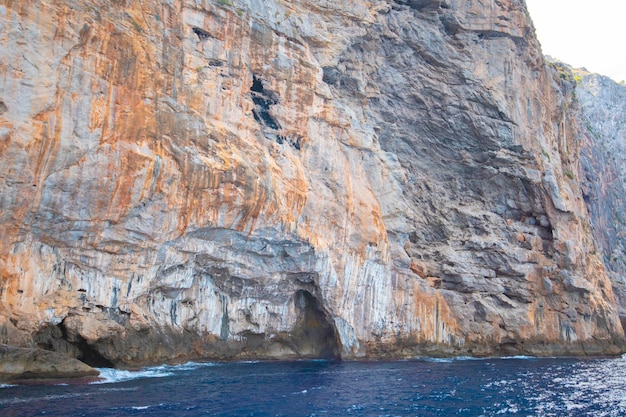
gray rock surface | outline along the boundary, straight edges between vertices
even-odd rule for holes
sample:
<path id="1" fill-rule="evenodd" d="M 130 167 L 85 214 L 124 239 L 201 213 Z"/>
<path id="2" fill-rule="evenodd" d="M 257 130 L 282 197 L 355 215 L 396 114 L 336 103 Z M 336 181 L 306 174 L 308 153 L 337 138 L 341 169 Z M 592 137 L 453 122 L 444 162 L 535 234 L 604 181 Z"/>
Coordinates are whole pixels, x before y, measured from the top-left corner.
<path id="1" fill-rule="evenodd" d="M 574 69 L 573 73 L 576 81 L 577 98 L 580 105 L 581 113 L 580 121 L 584 135 L 583 149 L 581 153 L 581 164 L 585 175 L 583 185 L 584 198 L 589 207 L 596 239 L 614 286 L 622 320 L 626 317 L 626 137 L 626 87 L 604 76 L 593 74 L 581 69 Z"/>

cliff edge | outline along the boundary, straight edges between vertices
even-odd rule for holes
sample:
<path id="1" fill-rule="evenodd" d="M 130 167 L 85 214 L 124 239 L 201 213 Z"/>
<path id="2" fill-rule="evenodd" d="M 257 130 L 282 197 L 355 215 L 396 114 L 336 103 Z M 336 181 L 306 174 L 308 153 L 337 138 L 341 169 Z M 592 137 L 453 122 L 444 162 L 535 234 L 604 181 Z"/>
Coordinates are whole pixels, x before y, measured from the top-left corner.
<path id="1" fill-rule="evenodd" d="M 577 99 L 581 113 L 579 118 L 583 135 L 583 146 L 580 157 L 583 170 L 583 197 L 588 204 L 598 248 L 602 255 L 613 285 L 623 325 L 626 318 L 626 156 L 626 86 L 617 83 L 607 77 L 589 72 L 583 69 L 573 69 L 573 76 L 576 83 Z"/>

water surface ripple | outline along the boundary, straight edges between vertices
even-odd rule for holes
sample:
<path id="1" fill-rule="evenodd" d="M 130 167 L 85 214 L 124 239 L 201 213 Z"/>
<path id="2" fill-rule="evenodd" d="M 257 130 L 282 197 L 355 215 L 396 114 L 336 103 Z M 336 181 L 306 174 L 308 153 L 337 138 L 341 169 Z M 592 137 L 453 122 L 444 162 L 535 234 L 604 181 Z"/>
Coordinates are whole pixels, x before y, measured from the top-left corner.
<path id="1" fill-rule="evenodd" d="M 148 368 L 138 371 L 103 370 L 104 381 L 83 385 L 3 385 L 0 389 L 0 413 L 3 417 L 20 416 L 235 416 L 540 416 L 626 416 L 626 357 L 607 359 L 544 359 L 522 358 L 473 360 L 469 359 L 444 360 L 430 359 L 395 362 L 336 362 L 314 361 L 290 362 L 198 363 Z"/>

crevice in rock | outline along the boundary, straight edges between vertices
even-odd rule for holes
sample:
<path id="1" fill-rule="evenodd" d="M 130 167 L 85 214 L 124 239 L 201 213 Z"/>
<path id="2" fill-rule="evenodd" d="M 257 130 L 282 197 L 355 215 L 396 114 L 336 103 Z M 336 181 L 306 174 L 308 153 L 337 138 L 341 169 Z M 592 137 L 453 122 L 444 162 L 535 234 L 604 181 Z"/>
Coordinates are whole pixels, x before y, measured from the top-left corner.
<path id="1" fill-rule="evenodd" d="M 295 149 L 298 150 L 302 149 L 301 148 L 301 141 L 299 137 L 292 138 L 283 136 L 281 135 L 277 135 L 276 140 L 279 144 L 287 143 Z"/>
<path id="2" fill-rule="evenodd" d="M 395 0 L 395 3 L 402 5 L 408 6 L 413 9 L 420 11 L 427 10 L 434 10 L 440 8 L 446 9 L 450 7 L 441 0 Z"/>
<path id="3" fill-rule="evenodd" d="M 0 115 L 4 114 L 8 109 L 6 105 L 3 101 L 0 101 Z"/>

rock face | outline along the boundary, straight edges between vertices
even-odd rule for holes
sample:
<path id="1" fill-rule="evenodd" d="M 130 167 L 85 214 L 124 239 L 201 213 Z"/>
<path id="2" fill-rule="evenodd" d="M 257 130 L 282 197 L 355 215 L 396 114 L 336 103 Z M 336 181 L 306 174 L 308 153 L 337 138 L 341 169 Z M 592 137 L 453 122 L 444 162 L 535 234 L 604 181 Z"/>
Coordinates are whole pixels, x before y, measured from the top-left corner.
<path id="1" fill-rule="evenodd" d="M 0 382 L 6 382 L 23 381 L 37 379 L 51 379 L 96 377 L 99 373 L 98 371 L 78 360 L 56 352 L 52 352 L 39 349 L 21 348 L 14 348 L 4 345 L 0 345 Z"/>
<path id="2" fill-rule="evenodd" d="M 610 282 L 594 242 L 579 182 L 581 134 L 574 120 L 573 87 L 543 61 L 523 0 L 310 1 L 192 0 L 67 0 L 58 2 L 5 2 L 0 7 L 0 280 L 3 322 L 0 342 L 38 346 L 71 354 L 89 363 L 120 366 L 190 358 L 303 357 L 382 358 L 424 355 L 593 354 L 622 352 L 624 338 Z"/>
<path id="3" fill-rule="evenodd" d="M 596 239 L 613 283 L 622 321 L 626 319 L 626 138 L 626 87 L 616 83 L 609 78 L 582 70 L 573 70 L 576 83 L 577 98 L 580 105 L 583 137 L 583 148 L 581 152 L 581 162 L 584 174 L 583 185 L 584 198 L 589 207 Z"/>

